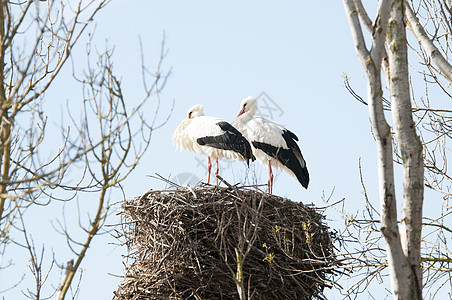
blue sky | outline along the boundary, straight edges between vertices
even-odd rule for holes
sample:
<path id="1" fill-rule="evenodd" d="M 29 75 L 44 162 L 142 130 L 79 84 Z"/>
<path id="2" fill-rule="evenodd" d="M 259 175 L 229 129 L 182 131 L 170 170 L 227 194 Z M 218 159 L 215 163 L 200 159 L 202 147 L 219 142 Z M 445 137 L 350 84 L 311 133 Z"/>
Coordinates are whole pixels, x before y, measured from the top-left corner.
<path id="1" fill-rule="evenodd" d="M 188 171 L 205 181 L 206 177 L 205 167 L 197 162 L 206 160 L 199 154 L 177 151 L 171 141 L 171 134 L 185 116 L 188 107 L 199 103 L 204 105 L 206 115 L 216 116 L 232 122 L 239 111 L 239 101 L 250 95 L 257 97 L 264 91 L 283 111 L 282 116 L 274 116 L 273 121 L 284 125 L 298 135 L 311 177 L 310 187 L 306 191 L 295 179 L 284 173 L 278 174 L 273 193 L 295 200 L 325 206 L 321 199 L 323 193 L 329 194 L 334 189 L 333 199 L 346 198 L 346 206 L 352 210 L 357 210 L 363 201 L 359 179 L 358 161 L 361 157 L 372 197 L 378 207 L 376 188 L 376 165 L 375 146 L 371 135 L 366 107 L 355 101 L 343 87 L 343 73 L 348 72 L 358 91 L 365 95 L 363 74 L 352 43 L 346 17 L 340 1 L 325 2 L 321 1 L 287 1 L 283 4 L 272 1 L 230 1 L 226 2 L 190 1 L 138 1 L 131 7 L 129 1 L 114 1 L 102 14 L 97 26 L 96 35 L 115 45 L 116 68 L 122 72 L 124 85 L 140 87 L 139 61 L 132 59 L 139 56 L 138 37 L 142 40 L 147 62 L 152 64 L 156 60 L 163 32 L 169 49 L 164 65 L 172 68 L 172 74 L 161 98 L 168 102 L 162 106 L 161 119 L 165 118 L 174 98 L 175 106 L 169 122 L 154 134 L 151 148 L 131 181 L 125 188 L 128 197 L 136 196 L 152 188 L 164 187 L 163 183 L 145 176 L 156 173 L 169 178 Z M 221 172 L 224 178 L 232 183 L 238 182 L 246 168 L 243 163 L 234 163 Z M 256 162 L 252 168 L 260 177 L 260 183 L 266 183 L 266 171 Z M 341 226 L 337 216 L 331 216 L 331 226 Z M 114 279 L 102 292 L 108 293 L 118 281 Z M 93 290 L 88 286 L 82 287 L 80 298 L 84 300 L 83 293 Z M 106 269 L 95 273 L 105 277 Z M 121 265 L 110 272 L 121 272 Z M 88 285 L 91 280 L 84 279 L 83 285 Z M 91 270 L 87 269 L 86 278 Z"/>
<path id="2" fill-rule="evenodd" d="M 355 52 L 348 24 L 341 1 L 230 1 L 226 2 L 202 1 L 159 1 L 135 0 L 131 6 L 131 1 L 118 0 L 113 2 L 98 15 L 94 42 L 102 50 L 106 44 L 115 46 L 114 67 L 121 77 L 127 101 L 132 105 L 142 97 L 139 38 L 143 43 L 144 56 L 150 70 L 154 68 L 158 58 L 162 36 L 165 31 L 168 54 L 164 60 L 163 69 L 173 69 L 161 98 L 162 102 L 158 120 L 163 121 L 170 112 L 174 101 L 174 108 L 166 125 L 154 132 L 150 148 L 136 171 L 123 186 L 127 198 L 131 199 L 151 189 L 165 188 L 164 182 L 148 177 L 157 173 L 169 178 L 188 172 L 205 181 L 206 177 L 205 167 L 198 161 L 206 162 L 202 155 L 177 151 L 171 141 L 171 134 L 193 104 L 203 104 L 207 115 L 219 117 L 232 122 L 239 111 L 239 102 L 249 95 L 257 97 L 264 92 L 270 104 L 282 110 L 271 119 L 287 127 L 300 138 L 299 144 L 307 163 L 311 179 L 309 188 L 305 190 L 295 179 L 284 173 L 277 174 L 273 193 L 297 201 L 323 206 L 322 195 L 333 192 L 332 201 L 345 198 L 345 207 L 351 213 L 363 208 L 364 200 L 360 183 L 358 164 L 360 158 L 371 203 L 378 207 L 376 151 L 370 128 L 367 108 L 353 99 L 343 86 L 343 73 L 349 74 L 357 92 L 364 96 L 366 92 L 364 74 Z M 122 255 L 125 250 L 114 245 L 115 240 L 108 234 L 95 239 L 82 266 L 83 272 L 79 299 L 109 299 L 121 279 L 110 274 L 123 275 Z M 63 78 L 48 96 L 76 102 L 80 93 L 74 85 L 66 84 Z M 222 162 L 221 175 L 231 183 L 240 182 L 246 169 L 244 164 Z M 266 182 L 266 171 L 256 161 L 251 169 L 262 184 Z M 333 228 L 341 226 L 341 218 L 330 209 L 327 213 L 329 225 Z M 58 247 L 54 246 L 59 261 L 68 261 L 71 254 L 58 252 Z M 83 57 L 84 45 L 78 45 L 76 57 Z M 341 299 L 334 291 L 327 293 L 330 299 Z M 52 217 L 44 224 L 51 230 Z M 113 216 L 108 222 L 113 225 L 118 220 Z M 71 76 L 68 67 L 64 76 Z"/>

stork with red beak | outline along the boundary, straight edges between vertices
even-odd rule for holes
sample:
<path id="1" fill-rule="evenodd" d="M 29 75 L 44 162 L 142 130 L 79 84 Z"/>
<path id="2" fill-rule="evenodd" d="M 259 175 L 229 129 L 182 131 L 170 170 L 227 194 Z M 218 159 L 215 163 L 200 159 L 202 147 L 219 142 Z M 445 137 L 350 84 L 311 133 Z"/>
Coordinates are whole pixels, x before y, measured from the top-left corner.
<path id="1" fill-rule="evenodd" d="M 240 110 L 233 124 L 251 144 L 253 153 L 256 157 L 264 166 L 268 166 L 268 192 L 272 194 L 273 188 L 273 176 L 272 167 L 281 168 L 296 178 L 304 188 L 307 188 L 309 183 L 309 175 L 304 158 L 297 143 L 298 138 L 295 134 L 284 127 L 266 119 L 257 117 L 253 118 L 258 108 L 257 100 L 250 96 L 244 99 L 240 105 Z"/>
<path id="2" fill-rule="evenodd" d="M 248 164 L 250 159 L 254 161 L 256 159 L 252 153 L 250 144 L 237 129 L 227 122 L 221 119 L 204 115 L 203 106 L 199 104 L 190 108 L 187 113 L 187 118 L 182 121 L 173 134 L 173 140 L 175 144 L 185 150 L 185 149 L 204 154 L 208 159 L 208 178 L 207 183 L 210 184 L 211 164 L 211 158 L 216 159 L 216 170 L 215 175 L 218 175 L 219 171 L 218 158 L 224 158 L 245 160 Z M 216 185 L 218 185 L 218 176 L 216 179 Z"/>

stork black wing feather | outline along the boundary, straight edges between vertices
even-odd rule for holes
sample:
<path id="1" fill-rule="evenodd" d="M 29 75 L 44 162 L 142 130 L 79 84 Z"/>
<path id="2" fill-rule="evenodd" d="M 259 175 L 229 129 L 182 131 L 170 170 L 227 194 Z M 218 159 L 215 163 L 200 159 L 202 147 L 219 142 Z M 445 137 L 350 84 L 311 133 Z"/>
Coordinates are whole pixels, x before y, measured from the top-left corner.
<path id="1" fill-rule="evenodd" d="M 252 152 L 250 143 L 243 136 L 237 129 L 227 122 L 222 121 L 215 124 L 221 128 L 224 133 L 220 135 L 216 136 L 208 136 L 202 137 L 197 139 L 197 144 L 207 146 L 223 150 L 228 150 L 233 151 L 239 154 L 247 160 L 256 160 Z"/>
<path id="2" fill-rule="evenodd" d="M 309 183 L 309 174 L 306 165 L 306 163 L 296 142 L 298 139 L 295 134 L 288 130 L 283 130 L 282 136 L 286 142 L 288 149 L 285 149 L 281 147 L 277 147 L 270 144 L 260 142 L 252 141 L 254 147 L 261 150 L 270 156 L 278 160 L 282 164 L 292 171 L 296 177 L 303 187 L 307 188 Z"/>

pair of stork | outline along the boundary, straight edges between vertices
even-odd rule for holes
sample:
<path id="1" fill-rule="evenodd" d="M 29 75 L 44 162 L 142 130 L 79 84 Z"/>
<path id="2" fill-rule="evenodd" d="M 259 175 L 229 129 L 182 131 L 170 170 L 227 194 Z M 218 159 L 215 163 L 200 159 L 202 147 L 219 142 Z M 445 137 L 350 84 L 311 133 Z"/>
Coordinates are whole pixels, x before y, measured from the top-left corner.
<path id="1" fill-rule="evenodd" d="M 285 170 L 299 181 L 304 188 L 308 187 L 309 175 L 304 158 L 297 144 L 298 139 L 296 135 L 282 126 L 263 118 L 253 118 L 258 108 L 257 100 L 250 96 L 244 99 L 240 105 L 240 110 L 233 125 L 221 119 L 204 115 L 203 106 L 198 104 L 190 108 L 187 113 L 187 118 L 183 120 L 173 135 L 173 140 L 180 148 L 203 153 L 208 159 L 208 183 L 210 182 L 211 166 L 211 158 L 216 160 L 216 167 L 215 176 L 219 173 L 218 159 L 222 158 L 246 160 L 248 165 L 250 160 L 254 161 L 256 157 L 264 166 L 268 166 L 268 192 L 272 194 L 273 184 L 273 176 L 272 167 L 281 168 Z M 218 177 L 215 182 L 218 186 Z"/>

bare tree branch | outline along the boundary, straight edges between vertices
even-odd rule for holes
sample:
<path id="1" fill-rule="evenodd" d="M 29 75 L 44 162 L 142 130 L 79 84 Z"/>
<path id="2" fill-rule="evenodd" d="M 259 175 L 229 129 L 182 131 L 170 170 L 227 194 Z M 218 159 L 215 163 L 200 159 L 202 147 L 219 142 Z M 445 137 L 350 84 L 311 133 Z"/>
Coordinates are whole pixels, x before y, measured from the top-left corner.
<path id="1" fill-rule="evenodd" d="M 405 9 L 406 15 L 410 29 L 415 36 L 418 41 L 423 49 L 427 54 L 428 58 L 437 66 L 442 73 L 445 78 L 452 84 L 452 67 L 434 44 L 427 35 L 423 27 L 414 13 L 411 7 L 408 3 L 405 3 Z"/>

